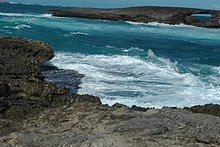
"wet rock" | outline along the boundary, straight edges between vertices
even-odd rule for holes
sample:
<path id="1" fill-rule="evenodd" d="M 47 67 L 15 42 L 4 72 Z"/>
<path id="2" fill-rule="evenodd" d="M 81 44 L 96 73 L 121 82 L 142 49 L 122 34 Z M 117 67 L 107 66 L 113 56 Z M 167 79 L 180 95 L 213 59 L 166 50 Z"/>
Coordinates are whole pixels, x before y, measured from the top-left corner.
<path id="1" fill-rule="evenodd" d="M 117 103 L 112 106 L 112 107 L 116 109 L 119 108 L 123 108 L 128 109 L 129 107 L 125 105 L 118 103 Z"/>
<path id="2" fill-rule="evenodd" d="M 10 95 L 10 88 L 9 87 L 5 82 L 1 81 L 0 84 L 0 97 L 6 97 Z"/>
<path id="3" fill-rule="evenodd" d="M 139 107 L 135 105 L 134 105 L 130 108 L 134 111 L 147 111 L 151 108 L 147 108 Z"/>
<path id="4" fill-rule="evenodd" d="M 64 87 L 69 89 L 70 93 L 75 94 L 76 94 L 78 89 L 80 88 L 79 85 L 81 84 L 81 80 L 84 76 L 75 71 L 71 70 L 57 69 L 52 69 L 47 67 L 47 70 L 43 70 L 42 72 L 45 77 L 45 81 L 50 82 L 60 87 Z"/>

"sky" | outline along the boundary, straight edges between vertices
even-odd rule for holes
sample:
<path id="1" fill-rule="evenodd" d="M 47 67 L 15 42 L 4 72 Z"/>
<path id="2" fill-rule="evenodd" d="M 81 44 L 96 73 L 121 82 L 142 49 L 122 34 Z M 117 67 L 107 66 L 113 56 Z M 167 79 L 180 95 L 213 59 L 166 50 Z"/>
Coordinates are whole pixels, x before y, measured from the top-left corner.
<path id="1" fill-rule="evenodd" d="M 220 0 L 5 0 L 7 1 L 21 3 L 35 3 L 40 4 L 65 6 L 82 7 L 118 7 L 137 6 L 144 6 L 142 5 L 150 6 L 148 5 L 155 6 L 170 6 L 189 7 L 204 8 L 219 9 L 220 11 Z"/>

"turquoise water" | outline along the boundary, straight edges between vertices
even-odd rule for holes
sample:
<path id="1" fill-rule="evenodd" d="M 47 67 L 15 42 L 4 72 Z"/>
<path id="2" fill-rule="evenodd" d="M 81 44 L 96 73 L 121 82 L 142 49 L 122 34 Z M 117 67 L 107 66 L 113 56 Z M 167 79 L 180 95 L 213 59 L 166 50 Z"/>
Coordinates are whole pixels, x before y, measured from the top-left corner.
<path id="1" fill-rule="evenodd" d="M 152 107 L 175 106 L 181 107 L 209 103 L 216 103 L 220 104 L 220 29 L 208 29 L 182 25 L 171 25 L 155 23 L 148 23 L 120 22 L 100 20 L 95 20 L 72 18 L 60 18 L 51 16 L 47 11 L 48 7 L 29 5 L 19 5 L 4 3 L 0 5 L 0 36 L 20 36 L 32 39 L 38 39 L 46 42 L 53 46 L 56 54 L 55 58 L 51 62 L 59 68 L 76 70 L 81 74 L 85 75 L 80 86 L 78 93 L 95 95 L 100 97 L 103 103 L 113 104 L 117 102 L 125 104 L 130 106 L 134 105 Z"/>

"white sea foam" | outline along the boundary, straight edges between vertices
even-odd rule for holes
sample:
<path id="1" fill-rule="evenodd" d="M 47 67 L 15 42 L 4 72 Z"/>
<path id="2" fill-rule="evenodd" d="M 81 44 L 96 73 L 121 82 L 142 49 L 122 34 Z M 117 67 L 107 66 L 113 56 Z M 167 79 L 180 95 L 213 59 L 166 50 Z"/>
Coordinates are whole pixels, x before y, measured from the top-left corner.
<path id="1" fill-rule="evenodd" d="M 89 34 L 88 33 L 80 32 L 72 32 L 69 34 L 76 35 L 84 35 L 88 36 Z"/>
<path id="2" fill-rule="evenodd" d="M 32 17 L 43 18 L 46 17 L 44 18 L 52 17 L 52 14 L 30 14 L 16 13 L 0 13 L 1 16 L 16 17 Z"/>
<path id="3" fill-rule="evenodd" d="M 89 34 L 84 32 L 74 31 L 76 32 L 71 32 L 67 34 L 64 34 L 63 36 L 68 38 L 69 37 L 73 36 L 74 35 L 78 35 L 89 36 Z"/>
<path id="4" fill-rule="evenodd" d="M 31 26 L 23 24 L 19 25 L 18 25 L 14 27 L 11 28 L 18 30 L 19 30 L 27 28 L 31 28 Z"/>
<path id="5" fill-rule="evenodd" d="M 139 22 L 125 21 L 129 24 L 134 25 L 147 25 L 147 23 Z"/>
<path id="6" fill-rule="evenodd" d="M 9 2 L 7 3 L 14 4 L 19 4 L 16 2 Z"/>
<path id="7" fill-rule="evenodd" d="M 137 47 L 124 48 L 118 47 L 117 47 L 109 45 L 107 45 L 106 48 L 110 48 L 119 50 L 125 52 L 129 52 L 134 51 L 135 52 L 139 51 L 143 51 L 145 50 Z"/>
<path id="8" fill-rule="evenodd" d="M 172 62 L 168 59 L 158 58 L 153 51 L 149 50 L 147 59 L 142 59 L 135 57 L 116 55 L 112 56 L 100 55 L 88 55 L 68 53 L 56 53 L 55 57 L 52 61 L 52 63 L 61 68 L 75 70 L 84 75 L 82 87 L 78 93 L 95 95 L 101 97 L 103 103 L 113 104 L 117 102 L 126 104 L 130 106 L 135 105 L 150 107 L 177 106 L 181 107 L 202 104 L 220 102 L 220 87 L 202 81 L 199 77 L 194 75 L 191 73 L 187 73 L 183 74 L 179 72 L 176 62 Z"/>
<path id="9" fill-rule="evenodd" d="M 48 6 L 50 5 L 42 4 L 32 3 L 28 3 L 22 2 L 24 3 L 12 2 L 4 2 L 2 3 L 7 3 L 15 5 L 21 4 L 24 5 L 29 5 L 42 6 Z"/>
<path id="10" fill-rule="evenodd" d="M 152 22 L 146 23 L 142 22 L 138 22 L 126 21 L 128 24 L 135 25 L 142 25 L 153 26 L 168 27 L 194 27 L 189 25 L 184 24 L 180 23 L 182 24 L 168 24 L 164 23 Z"/>

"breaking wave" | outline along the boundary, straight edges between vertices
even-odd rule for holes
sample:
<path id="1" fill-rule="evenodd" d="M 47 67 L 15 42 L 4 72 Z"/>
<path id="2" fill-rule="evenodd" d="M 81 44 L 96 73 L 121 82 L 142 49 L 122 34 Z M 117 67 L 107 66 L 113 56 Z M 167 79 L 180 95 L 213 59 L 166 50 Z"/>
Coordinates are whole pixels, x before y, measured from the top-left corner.
<path id="1" fill-rule="evenodd" d="M 85 75 L 78 93 L 85 94 L 90 94 L 101 97 L 103 103 L 106 103 L 111 105 L 117 102 L 125 104 L 129 106 L 136 105 L 146 107 L 155 107 L 160 108 L 164 106 L 176 106 L 180 107 L 189 106 L 214 102 L 220 102 L 220 86 L 217 86 L 204 81 L 201 77 L 195 75 L 189 72 L 182 72 L 182 71 L 177 62 L 172 62 L 168 59 L 160 58 L 156 56 L 152 50 L 148 50 L 148 55 L 146 59 L 143 59 L 136 57 L 117 55 L 110 56 L 102 55 L 89 55 L 69 53 L 56 53 L 55 57 L 52 61 L 52 63 L 60 68 L 76 70 L 81 74 Z"/>
<path id="2" fill-rule="evenodd" d="M 195 27 L 193 26 L 192 26 L 184 24 L 180 23 L 182 24 L 168 24 L 164 23 L 152 22 L 146 23 L 142 22 L 138 22 L 126 21 L 126 23 L 133 25 L 142 25 L 153 26 L 168 27 Z"/>
<path id="3" fill-rule="evenodd" d="M 67 34 L 64 34 L 63 36 L 68 38 L 72 36 L 77 35 L 89 36 L 89 34 L 84 32 L 74 31 L 75 32 L 71 32 Z"/>
<path id="4" fill-rule="evenodd" d="M 11 28 L 19 30 L 22 29 L 27 28 L 31 28 L 31 26 L 23 24 L 19 25 L 18 25 L 14 27 Z"/>
<path id="5" fill-rule="evenodd" d="M 123 52 L 135 52 L 139 51 L 143 52 L 145 50 L 137 47 L 123 48 L 121 48 L 113 46 L 107 45 L 106 48 L 114 49 L 119 50 Z"/>
<path id="6" fill-rule="evenodd" d="M 8 3 L 14 5 L 28 5 L 41 6 L 50 6 L 45 4 L 29 3 L 23 2 L 24 3 L 21 2 L 17 3 L 19 2 L 14 2 L 10 1 L 12 2 L 2 2 L 3 3 Z M 1 2 L 0 2 L 0 3 L 1 3 Z"/>
<path id="7" fill-rule="evenodd" d="M 15 13 L 0 13 L 0 16 L 15 17 L 30 17 L 45 18 L 52 17 L 52 14 L 29 14 Z"/>

